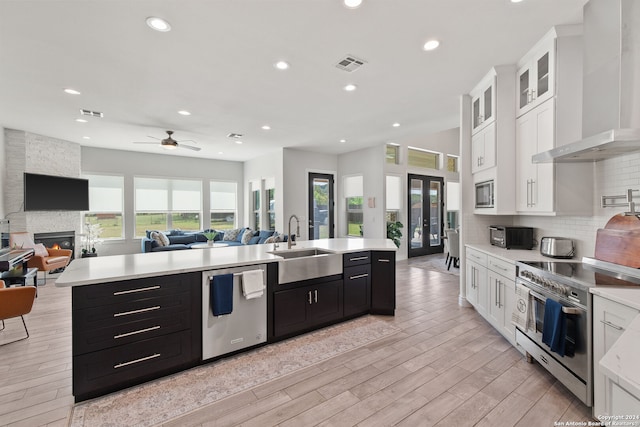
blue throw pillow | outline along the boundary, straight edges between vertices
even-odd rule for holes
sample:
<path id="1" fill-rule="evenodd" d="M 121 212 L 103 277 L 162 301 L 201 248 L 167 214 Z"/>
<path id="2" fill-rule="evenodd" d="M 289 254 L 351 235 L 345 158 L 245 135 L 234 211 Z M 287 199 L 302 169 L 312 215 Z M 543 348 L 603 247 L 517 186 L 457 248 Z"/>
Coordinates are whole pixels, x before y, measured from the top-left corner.
<path id="1" fill-rule="evenodd" d="M 260 239 L 260 236 L 258 235 L 252 236 L 248 243 L 249 245 L 258 244 Z"/>
<path id="2" fill-rule="evenodd" d="M 240 230 L 236 237 L 236 241 L 242 243 L 242 237 L 247 229 L 248 228 L 242 228 L 244 229 L 240 229 Z"/>
<path id="3" fill-rule="evenodd" d="M 275 231 L 263 230 L 261 231 L 260 231 L 258 236 L 259 238 L 258 244 L 264 244 L 267 239 L 273 235 L 274 235 Z"/>

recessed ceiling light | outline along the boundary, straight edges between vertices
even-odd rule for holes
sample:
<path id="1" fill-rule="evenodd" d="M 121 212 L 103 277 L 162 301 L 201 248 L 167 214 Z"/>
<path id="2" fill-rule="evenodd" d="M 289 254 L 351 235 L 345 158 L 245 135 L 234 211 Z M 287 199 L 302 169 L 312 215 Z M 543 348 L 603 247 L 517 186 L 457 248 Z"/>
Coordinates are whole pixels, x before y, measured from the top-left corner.
<path id="1" fill-rule="evenodd" d="M 235 143 L 241 145 L 239 144 L 243 144 L 243 141 L 239 140 L 234 141 Z"/>
<path id="2" fill-rule="evenodd" d="M 394 127 L 399 127 L 400 125 L 400 123 L 396 122 L 391 125 Z"/>
<path id="3" fill-rule="evenodd" d="M 188 111 L 184 110 L 180 110 L 179 112 L 178 110 L 178 114 L 185 116 L 189 116 L 192 114 Z"/>
<path id="4" fill-rule="evenodd" d="M 522 0 L 511 0 L 512 3 L 518 3 L 524 1 Z"/>
<path id="5" fill-rule="evenodd" d="M 358 88 L 357 87 L 355 84 L 348 84 L 344 86 L 344 90 L 349 92 L 354 91 Z"/>
<path id="6" fill-rule="evenodd" d="M 64 91 L 65 93 L 73 95 L 79 95 L 82 93 L 74 89 L 70 88 L 65 88 Z"/>
<path id="7" fill-rule="evenodd" d="M 148 17 L 146 20 L 147 25 L 151 28 L 157 31 L 163 32 L 167 32 L 171 30 L 171 27 L 169 23 L 165 20 L 161 18 L 155 17 Z"/>
<path id="8" fill-rule="evenodd" d="M 274 64 L 275 68 L 276 68 L 280 70 L 285 70 L 289 68 L 290 68 L 290 64 L 284 61 L 279 61 Z"/>
<path id="9" fill-rule="evenodd" d="M 81 123 L 87 123 L 87 120 L 79 118 L 78 118 L 74 121 Z"/>
<path id="10" fill-rule="evenodd" d="M 221 151 L 218 152 L 219 155 L 223 155 L 225 153 Z"/>
<path id="11" fill-rule="evenodd" d="M 423 49 L 426 51 L 430 51 L 435 49 L 439 46 L 440 42 L 437 40 L 429 40 L 423 45 Z"/>
<path id="12" fill-rule="evenodd" d="M 91 138 L 88 136 L 83 136 L 82 138 L 86 140 L 90 140 Z"/>
<path id="13" fill-rule="evenodd" d="M 345 143 L 348 141 L 345 139 L 340 139 L 339 142 L 341 143 Z"/>
<path id="14" fill-rule="evenodd" d="M 268 125 L 263 125 L 261 128 L 264 130 L 269 130 L 272 128 Z"/>
<path id="15" fill-rule="evenodd" d="M 344 0 L 344 5 L 348 8 L 353 9 L 357 8 L 362 4 L 362 0 Z"/>

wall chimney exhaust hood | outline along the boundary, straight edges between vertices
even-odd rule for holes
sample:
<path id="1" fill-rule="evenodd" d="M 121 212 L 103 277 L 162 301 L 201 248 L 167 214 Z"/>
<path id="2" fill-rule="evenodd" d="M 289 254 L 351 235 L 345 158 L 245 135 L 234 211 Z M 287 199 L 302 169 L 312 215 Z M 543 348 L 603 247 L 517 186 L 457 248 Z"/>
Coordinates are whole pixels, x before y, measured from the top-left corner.
<path id="1" fill-rule="evenodd" d="M 602 160 L 634 152 L 640 152 L 640 0 L 591 0 L 584 5 L 583 34 L 584 45 L 583 82 L 582 140 L 559 146 L 551 150 L 537 154 L 532 157 L 532 163 L 567 162 L 586 162 Z"/>

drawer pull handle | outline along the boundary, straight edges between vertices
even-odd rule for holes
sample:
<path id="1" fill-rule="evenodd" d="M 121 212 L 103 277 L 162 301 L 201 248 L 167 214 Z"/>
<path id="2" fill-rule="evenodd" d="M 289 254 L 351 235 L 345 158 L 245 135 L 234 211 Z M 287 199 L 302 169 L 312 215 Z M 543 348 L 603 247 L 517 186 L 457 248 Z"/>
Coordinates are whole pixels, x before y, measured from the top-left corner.
<path id="1" fill-rule="evenodd" d="M 361 256 L 363 257 L 357 257 L 348 259 L 351 261 L 355 261 L 366 260 L 370 257 L 366 256 Z"/>
<path id="2" fill-rule="evenodd" d="M 378 262 L 390 263 L 389 262 L 391 261 L 388 259 L 379 259 Z"/>
<path id="3" fill-rule="evenodd" d="M 162 307 L 160 306 L 153 306 L 155 307 L 150 307 L 137 310 L 134 310 L 126 312 L 114 313 L 113 317 L 118 317 L 135 314 L 158 310 Z"/>
<path id="4" fill-rule="evenodd" d="M 151 327 L 135 331 L 121 334 L 117 335 L 114 336 L 114 339 L 117 339 L 129 336 L 143 333 L 155 330 L 160 329 L 160 326 L 154 326 L 152 327 Z"/>
<path id="5" fill-rule="evenodd" d="M 546 364 L 548 364 L 549 363 L 547 359 L 542 355 L 540 357 L 541 361 L 542 361 Z"/>
<path id="6" fill-rule="evenodd" d="M 351 276 L 348 278 L 351 280 L 362 278 L 368 277 L 369 274 L 359 274 L 361 275 Z"/>
<path id="7" fill-rule="evenodd" d="M 501 270 L 506 272 L 507 270 L 508 272 L 508 269 L 494 263 L 492 263 L 492 267 L 493 266 L 500 269 Z"/>
<path id="8" fill-rule="evenodd" d="M 128 294 L 141 292 L 145 292 L 146 291 L 160 289 L 160 285 L 155 285 L 157 286 L 153 286 L 142 288 L 128 290 L 116 292 L 113 293 L 113 296 L 123 295 Z"/>
<path id="9" fill-rule="evenodd" d="M 316 290 L 314 290 L 314 300 L 316 304 L 318 301 L 318 291 Z"/>
<path id="10" fill-rule="evenodd" d="M 611 327 L 617 330 L 624 330 L 624 328 L 614 324 L 609 321 L 603 320 L 601 320 L 601 324 L 602 322 L 603 324 Z"/>
<path id="11" fill-rule="evenodd" d="M 121 363 L 114 365 L 114 369 L 122 368 L 123 367 L 138 363 L 149 360 L 154 359 L 161 356 L 161 354 L 159 353 L 155 353 L 155 354 L 145 357 L 130 361 Z"/>
<path id="12" fill-rule="evenodd" d="M 308 291 L 308 302 L 311 306 L 312 302 L 312 295 L 311 291 Z"/>

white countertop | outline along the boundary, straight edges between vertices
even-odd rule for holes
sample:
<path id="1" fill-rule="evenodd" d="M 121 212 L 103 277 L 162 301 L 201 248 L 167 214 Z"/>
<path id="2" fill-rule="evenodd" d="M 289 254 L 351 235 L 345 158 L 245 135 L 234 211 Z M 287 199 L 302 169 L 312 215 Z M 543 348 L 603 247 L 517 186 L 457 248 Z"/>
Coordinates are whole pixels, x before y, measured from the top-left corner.
<path id="1" fill-rule="evenodd" d="M 260 245 L 249 245 L 218 248 L 168 251 L 75 259 L 70 264 L 56 281 L 56 287 L 77 286 L 165 275 L 257 264 L 282 261 L 281 257 L 271 254 L 274 248 L 274 244 L 264 244 Z M 291 251 L 309 248 L 319 248 L 339 254 L 367 250 L 397 251 L 396 247 L 390 239 L 337 238 L 339 239 L 323 239 L 307 241 L 298 241 Z M 287 242 L 279 243 L 278 251 L 287 251 Z"/>
<path id="2" fill-rule="evenodd" d="M 565 259 L 556 259 L 544 256 L 540 254 L 539 250 L 533 249 L 534 250 L 506 249 L 488 244 L 468 244 L 464 246 L 489 254 L 489 255 L 499 258 L 505 261 L 513 263 L 516 261 L 575 261 L 577 260 Z"/>
<path id="3" fill-rule="evenodd" d="M 640 351 L 640 314 L 631 323 L 600 361 L 593 361 L 599 363 L 603 373 L 613 381 L 640 400 L 640 366 L 637 362 Z M 590 289 L 591 293 L 625 305 L 640 310 L 640 289 L 636 288 L 595 287 Z"/>

